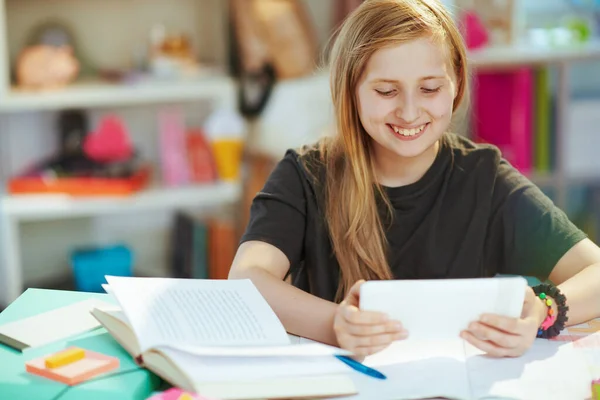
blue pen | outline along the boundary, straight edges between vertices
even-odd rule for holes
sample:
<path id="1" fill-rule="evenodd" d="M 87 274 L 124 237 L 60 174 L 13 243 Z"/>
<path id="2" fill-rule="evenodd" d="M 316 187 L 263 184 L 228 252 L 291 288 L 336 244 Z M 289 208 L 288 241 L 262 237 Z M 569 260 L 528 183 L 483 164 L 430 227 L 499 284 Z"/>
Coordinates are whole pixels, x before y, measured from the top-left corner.
<path id="1" fill-rule="evenodd" d="M 357 371 L 378 379 L 386 379 L 386 376 L 380 372 L 361 363 L 351 358 L 346 356 L 336 355 L 335 357 L 337 358 L 352 368 Z"/>

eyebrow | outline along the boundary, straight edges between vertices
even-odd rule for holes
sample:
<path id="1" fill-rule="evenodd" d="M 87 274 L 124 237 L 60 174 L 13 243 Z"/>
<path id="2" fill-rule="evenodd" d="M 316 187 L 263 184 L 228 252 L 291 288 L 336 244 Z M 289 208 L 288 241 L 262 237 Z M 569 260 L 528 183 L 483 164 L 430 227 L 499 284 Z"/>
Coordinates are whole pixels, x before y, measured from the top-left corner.
<path id="1" fill-rule="evenodd" d="M 371 83 L 391 83 L 395 84 L 400 82 L 398 81 L 393 79 L 389 79 L 380 78 L 371 80 Z M 419 79 L 421 81 L 427 80 L 431 80 L 446 79 L 446 76 L 442 76 L 442 75 L 437 76 L 429 75 L 431 76 L 426 76 Z"/>

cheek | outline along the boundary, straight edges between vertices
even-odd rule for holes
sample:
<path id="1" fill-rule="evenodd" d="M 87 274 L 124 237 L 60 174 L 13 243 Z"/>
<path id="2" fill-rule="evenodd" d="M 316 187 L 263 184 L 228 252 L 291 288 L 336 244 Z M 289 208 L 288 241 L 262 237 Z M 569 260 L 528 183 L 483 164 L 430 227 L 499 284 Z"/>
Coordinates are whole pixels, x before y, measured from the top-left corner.
<path id="1" fill-rule="evenodd" d="M 379 122 L 384 119 L 385 119 L 388 114 L 394 110 L 392 102 L 377 96 L 366 96 L 369 98 L 365 100 L 367 101 L 362 101 L 360 109 L 361 111 L 361 119 L 365 122 L 371 121 L 372 122 Z"/>
<path id="2" fill-rule="evenodd" d="M 452 117 L 452 112 L 454 99 L 451 93 L 440 93 L 439 95 L 429 101 L 427 105 L 427 110 L 429 114 L 433 117 L 437 119 L 443 119 Z"/>

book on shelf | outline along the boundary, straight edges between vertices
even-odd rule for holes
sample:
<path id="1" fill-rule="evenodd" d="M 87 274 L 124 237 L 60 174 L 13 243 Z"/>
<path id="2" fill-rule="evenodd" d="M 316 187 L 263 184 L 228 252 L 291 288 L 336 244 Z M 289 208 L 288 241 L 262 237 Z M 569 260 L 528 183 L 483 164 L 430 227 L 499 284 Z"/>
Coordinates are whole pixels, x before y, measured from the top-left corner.
<path id="1" fill-rule="evenodd" d="M 233 261 L 237 247 L 238 241 L 236 225 L 233 219 L 220 216 L 205 217 L 182 211 L 178 211 L 175 215 L 171 244 L 171 276 L 177 278 L 212 279 L 227 279 L 231 265 Z"/>
<path id="2" fill-rule="evenodd" d="M 552 115 L 550 111 L 552 105 L 551 100 L 549 68 L 540 68 L 535 71 L 535 94 L 534 98 L 535 106 L 535 124 L 534 128 L 535 132 L 534 161 L 536 171 L 546 173 L 551 172 L 551 155 L 550 151 L 551 143 L 551 121 Z"/>
<path id="3" fill-rule="evenodd" d="M 531 68 L 522 68 L 514 71 L 488 72 L 477 72 L 474 77 L 475 85 L 475 99 L 474 103 L 475 113 L 473 117 L 474 127 L 477 141 L 496 145 L 502 152 L 504 157 L 516 168 L 524 174 L 531 173 L 533 166 L 533 119 L 534 115 L 533 102 L 534 77 Z"/>
<path id="4" fill-rule="evenodd" d="M 90 312 L 125 350 L 142 366 L 152 371 L 173 385 L 188 391 L 222 399 L 319 398 L 356 394 L 353 380 L 347 375 L 349 368 L 333 355 L 350 353 L 338 348 L 318 343 L 293 344 L 278 318 L 250 280 L 199 280 L 168 278 L 139 278 L 107 276 L 105 290 L 114 296 L 121 309 L 95 309 Z"/>

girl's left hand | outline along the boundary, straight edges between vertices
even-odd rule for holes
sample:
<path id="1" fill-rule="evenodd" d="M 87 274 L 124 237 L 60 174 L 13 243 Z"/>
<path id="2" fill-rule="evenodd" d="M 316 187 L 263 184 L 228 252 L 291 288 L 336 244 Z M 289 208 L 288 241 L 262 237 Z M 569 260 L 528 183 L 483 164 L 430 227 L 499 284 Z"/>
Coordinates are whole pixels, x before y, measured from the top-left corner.
<path id="1" fill-rule="evenodd" d="M 537 335 L 538 329 L 547 315 L 547 307 L 535 294 L 532 289 L 527 287 L 521 318 L 513 318 L 490 314 L 483 314 L 479 321 L 472 322 L 467 329 L 461 333 L 461 337 L 479 349 L 494 357 L 517 357 L 525 353 L 533 343 Z"/>

